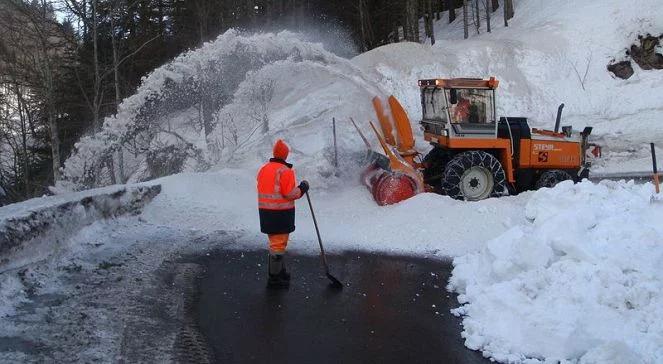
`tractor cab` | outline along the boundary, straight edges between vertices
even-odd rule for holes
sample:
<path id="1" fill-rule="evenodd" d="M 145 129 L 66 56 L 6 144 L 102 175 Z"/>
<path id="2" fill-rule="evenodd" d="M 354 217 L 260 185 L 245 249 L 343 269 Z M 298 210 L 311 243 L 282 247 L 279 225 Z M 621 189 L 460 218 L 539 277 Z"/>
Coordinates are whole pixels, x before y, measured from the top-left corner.
<path id="1" fill-rule="evenodd" d="M 497 138 L 495 91 L 499 83 L 494 77 L 488 80 L 463 78 L 461 79 L 428 79 L 419 81 L 423 117 L 421 124 L 425 133 L 452 138 Z"/>

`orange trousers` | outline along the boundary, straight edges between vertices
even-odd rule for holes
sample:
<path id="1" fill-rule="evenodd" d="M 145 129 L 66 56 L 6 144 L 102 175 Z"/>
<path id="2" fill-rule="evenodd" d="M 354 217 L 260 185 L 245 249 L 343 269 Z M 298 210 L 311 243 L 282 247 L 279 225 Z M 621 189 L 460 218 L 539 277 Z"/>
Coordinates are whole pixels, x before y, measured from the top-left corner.
<path id="1" fill-rule="evenodd" d="M 268 234 L 269 242 L 269 247 L 270 253 L 275 254 L 281 254 L 285 253 L 287 246 L 289 238 L 289 234 Z"/>

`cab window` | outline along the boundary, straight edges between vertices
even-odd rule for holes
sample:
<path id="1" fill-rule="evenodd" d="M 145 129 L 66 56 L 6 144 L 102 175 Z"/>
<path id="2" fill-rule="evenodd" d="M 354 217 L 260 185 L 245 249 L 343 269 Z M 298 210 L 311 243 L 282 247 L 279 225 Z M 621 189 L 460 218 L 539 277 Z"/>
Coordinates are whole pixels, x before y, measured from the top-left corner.
<path id="1" fill-rule="evenodd" d="M 433 88 L 424 88 L 422 91 L 422 102 L 423 116 L 425 120 L 431 120 L 445 122 L 447 121 L 447 112 L 446 108 L 445 95 L 443 89 Z"/>
<path id="2" fill-rule="evenodd" d="M 455 103 L 450 103 L 449 110 L 451 117 L 451 122 L 461 124 L 487 124 L 494 123 L 495 119 L 493 113 L 493 105 L 492 90 L 460 89 L 448 90 L 445 91 L 450 100 L 455 101 Z M 456 92 L 455 98 L 451 93 Z"/>

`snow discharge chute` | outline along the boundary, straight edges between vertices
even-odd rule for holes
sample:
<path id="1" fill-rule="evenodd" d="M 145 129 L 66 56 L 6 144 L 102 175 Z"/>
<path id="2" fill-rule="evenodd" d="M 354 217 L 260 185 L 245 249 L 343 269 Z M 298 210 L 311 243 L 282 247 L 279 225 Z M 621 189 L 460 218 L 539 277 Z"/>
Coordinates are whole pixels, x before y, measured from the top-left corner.
<path id="1" fill-rule="evenodd" d="M 382 100 L 376 96 L 373 100 L 373 105 L 382 130 L 382 135 L 371 121 L 370 124 L 387 158 L 380 158 L 367 167 L 362 177 L 363 181 L 368 187 L 377 203 L 381 205 L 388 205 L 398 203 L 424 191 L 424 185 L 422 176 L 414 167 L 414 157 L 418 154 L 414 149 L 415 143 L 409 119 L 404 109 L 395 97 L 391 96 L 389 100 L 389 109 L 391 113 L 392 119 L 387 116 Z M 395 139 L 393 133 L 394 128 L 397 132 Z"/>

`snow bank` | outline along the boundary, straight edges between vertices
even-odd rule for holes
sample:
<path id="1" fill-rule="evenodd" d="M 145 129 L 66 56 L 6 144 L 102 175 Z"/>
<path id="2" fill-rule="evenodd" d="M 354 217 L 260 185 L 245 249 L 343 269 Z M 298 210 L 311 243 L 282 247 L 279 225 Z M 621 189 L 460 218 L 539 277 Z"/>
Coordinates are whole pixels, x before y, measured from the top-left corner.
<path id="1" fill-rule="evenodd" d="M 83 227 L 101 219 L 123 215 L 137 213 L 161 191 L 161 185 L 146 185 L 142 186 L 115 186 L 60 196 L 37 198 L 21 203 L 0 207 L 0 270 L 5 271 L 40 259 L 64 247 L 68 237 Z"/>
<path id="2" fill-rule="evenodd" d="M 663 361 L 663 261 L 663 205 L 650 204 L 652 184 L 638 185 L 605 181 L 597 186 L 587 182 L 574 185 L 566 182 L 553 189 L 544 189 L 535 193 L 527 204 L 525 211 L 528 222 L 514 226 L 503 234 L 489 241 L 481 251 L 456 258 L 449 288 L 459 293 L 459 302 L 463 305 L 455 312 L 463 317 L 463 335 L 469 348 L 483 351 L 485 355 L 501 362 L 518 363 L 533 359 L 590 363 L 659 363 Z"/>

